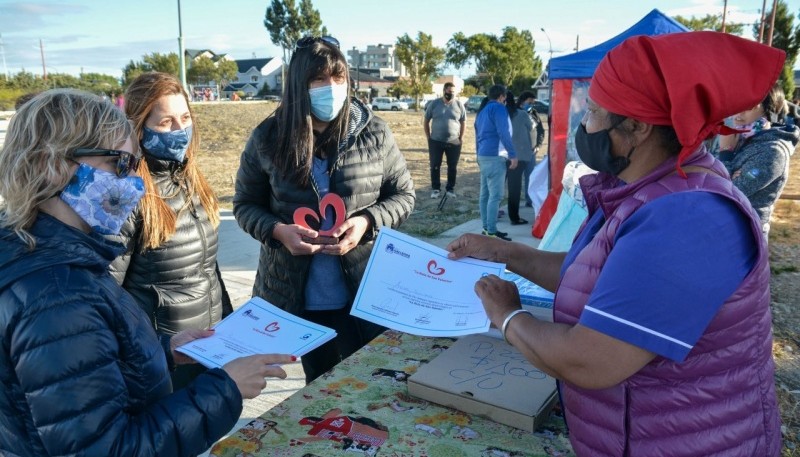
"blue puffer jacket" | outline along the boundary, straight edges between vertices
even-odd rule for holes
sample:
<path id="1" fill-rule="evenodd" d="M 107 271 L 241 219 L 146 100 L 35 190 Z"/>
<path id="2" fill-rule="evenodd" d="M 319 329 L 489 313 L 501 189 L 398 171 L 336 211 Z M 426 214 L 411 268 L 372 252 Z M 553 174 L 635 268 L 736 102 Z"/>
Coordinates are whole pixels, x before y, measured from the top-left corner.
<path id="1" fill-rule="evenodd" d="M 199 454 L 232 428 L 241 413 L 242 398 L 234 382 L 222 369 L 211 370 L 199 376 L 189 388 L 172 394 L 166 357 L 149 320 L 127 292 L 120 288 L 107 271 L 108 265 L 120 252 L 120 245 L 106 241 L 100 235 L 87 235 L 41 213 L 30 231 L 38 243 L 32 252 L 15 233 L 0 228 L 0 420 L 0 456 L 52 456 L 71 455 L 112 456 L 186 456 Z"/>

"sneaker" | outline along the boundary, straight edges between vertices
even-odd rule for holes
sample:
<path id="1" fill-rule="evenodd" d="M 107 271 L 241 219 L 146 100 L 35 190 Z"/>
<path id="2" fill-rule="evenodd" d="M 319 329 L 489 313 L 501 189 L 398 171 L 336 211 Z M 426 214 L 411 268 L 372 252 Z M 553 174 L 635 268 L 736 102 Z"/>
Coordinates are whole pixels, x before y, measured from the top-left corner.
<path id="1" fill-rule="evenodd" d="M 440 190 L 433 190 L 433 192 L 431 194 L 431 199 L 435 199 L 440 198 Z"/>
<path id="2" fill-rule="evenodd" d="M 512 240 L 509 236 L 508 238 L 508 233 L 504 232 L 498 231 L 494 233 L 489 233 L 485 228 L 482 232 L 483 235 L 491 237 L 495 237 L 506 241 L 512 241 Z"/>
<path id="3" fill-rule="evenodd" d="M 510 221 L 511 225 L 521 225 L 530 223 L 526 220 L 522 218 L 518 218 L 517 220 Z"/>
<path id="4" fill-rule="evenodd" d="M 506 214 L 504 210 L 500 209 L 499 211 L 498 209 L 497 219 L 502 218 Z"/>
<path id="5" fill-rule="evenodd" d="M 449 198 L 456 198 L 457 196 L 457 195 L 454 191 L 450 190 L 446 192 L 446 193 Z"/>

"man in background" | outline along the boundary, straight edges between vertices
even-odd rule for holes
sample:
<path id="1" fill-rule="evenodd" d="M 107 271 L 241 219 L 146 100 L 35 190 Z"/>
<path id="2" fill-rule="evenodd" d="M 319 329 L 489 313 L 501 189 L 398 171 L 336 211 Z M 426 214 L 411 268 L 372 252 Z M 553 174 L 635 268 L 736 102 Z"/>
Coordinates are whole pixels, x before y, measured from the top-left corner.
<path id="1" fill-rule="evenodd" d="M 505 105 L 506 89 L 504 85 L 493 85 L 488 92 L 488 101 L 483 108 L 479 110 L 475 122 L 477 160 L 480 170 L 480 193 L 479 204 L 484 235 L 496 237 L 509 241 L 508 233 L 497 231 L 497 219 L 500 202 L 503 196 L 505 186 L 506 168 L 513 169 L 517 166 L 517 157 L 512 140 L 511 121 Z"/>
<path id="2" fill-rule="evenodd" d="M 455 97 L 453 82 L 448 82 L 444 84 L 443 97 L 432 101 L 426 105 L 424 120 L 424 130 L 428 143 L 432 190 L 431 199 L 440 197 L 441 188 L 440 177 L 440 170 L 443 158 L 446 157 L 447 167 L 447 177 L 446 188 L 447 196 L 451 198 L 456 197 L 454 187 L 456 182 L 457 168 L 462 146 L 462 139 L 465 131 L 466 109 Z"/>

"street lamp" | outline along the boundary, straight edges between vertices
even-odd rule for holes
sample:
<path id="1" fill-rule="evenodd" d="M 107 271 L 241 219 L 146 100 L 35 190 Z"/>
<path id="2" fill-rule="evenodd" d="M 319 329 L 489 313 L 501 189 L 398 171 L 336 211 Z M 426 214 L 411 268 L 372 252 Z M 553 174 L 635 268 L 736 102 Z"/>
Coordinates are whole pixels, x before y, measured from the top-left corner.
<path id="1" fill-rule="evenodd" d="M 552 60 L 553 51 L 552 47 L 552 43 L 549 36 L 543 27 L 539 29 L 545 34 L 545 35 L 548 40 L 549 46 L 549 60 Z"/>
<path id="2" fill-rule="evenodd" d="M 357 78 L 355 92 L 357 98 L 360 87 L 360 65 L 361 57 L 360 51 L 357 50 L 356 46 L 353 46 L 352 53 L 353 58 L 356 62 L 356 70 L 357 70 L 356 74 Z"/>
<path id="3" fill-rule="evenodd" d="M 184 90 L 187 94 L 189 93 L 186 78 L 185 57 L 185 53 L 184 42 L 182 32 L 181 7 L 180 0 L 177 0 L 178 12 L 179 38 L 178 36 L 179 50 L 179 73 L 181 84 Z"/>

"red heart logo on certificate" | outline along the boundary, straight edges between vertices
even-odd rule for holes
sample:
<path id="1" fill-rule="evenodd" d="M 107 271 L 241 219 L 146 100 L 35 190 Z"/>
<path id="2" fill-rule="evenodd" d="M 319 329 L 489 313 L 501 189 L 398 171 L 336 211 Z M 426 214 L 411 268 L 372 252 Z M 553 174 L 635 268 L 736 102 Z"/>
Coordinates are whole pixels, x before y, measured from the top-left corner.
<path id="1" fill-rule="evenodd" d="M 434 260 L 430 260 L 427 266 L 429 273 L 438 276 L 444 274 L 445 270 L 443 267 L 438 267 L 438 263 Z"/>
<path id="2" fill-rule="evenodd" d="M 344 200 L 338 195 L 333 193 L 327 193 L 320 201 L 318 214 L 313 208 L 303 207 L 297 208 L 293 215 L 293 222 L 297 225 L 314 230 L 308 223 L 308 218 L 313 219 L 318 227 L 322 227 L 320 213 L 323 220 L 329 206 L 333 208 L 334 218 L 334 222 L 330 229 L 324 230 L 319 230 L 319 235 L 324 236 L 330 236 L 345 220 L 346 212 Z"/>

